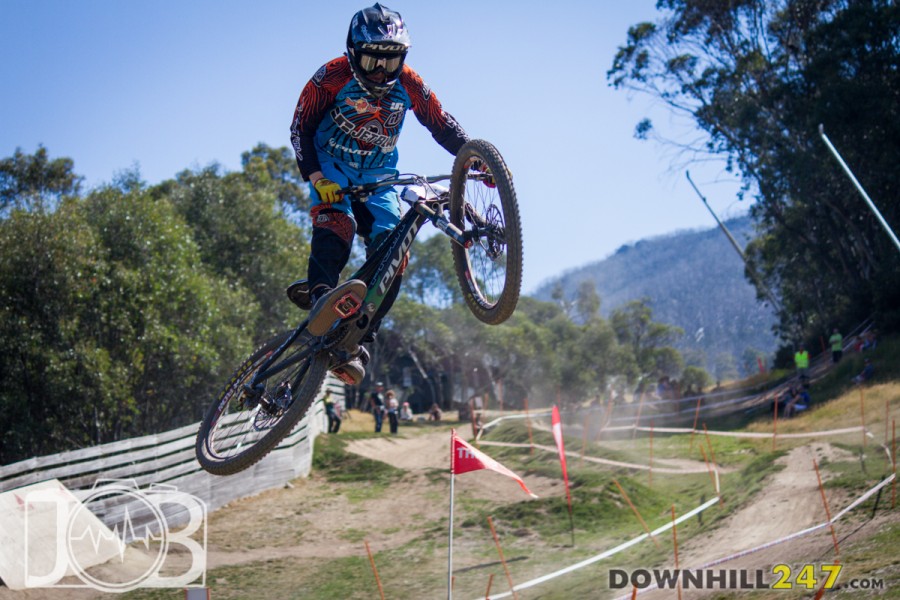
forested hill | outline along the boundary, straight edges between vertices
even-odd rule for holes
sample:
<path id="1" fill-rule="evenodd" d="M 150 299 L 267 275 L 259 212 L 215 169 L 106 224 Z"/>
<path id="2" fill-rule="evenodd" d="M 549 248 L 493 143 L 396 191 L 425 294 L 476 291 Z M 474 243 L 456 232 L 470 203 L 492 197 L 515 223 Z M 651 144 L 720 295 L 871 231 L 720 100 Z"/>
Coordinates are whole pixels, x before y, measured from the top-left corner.
<path id="1" fill-rule="evenodd" d="M 653 320 L 681 327 L 685 333 L 675 346 L 684 353 L 687 363 L 706 367 L 713 376 L 728 377 L 747 368 L 755 368 L 755 353 L 772 354 L 778 342 L 772 332 L 775 316 L 771 307 L 757 302 L 754 289 L 745 278 L 743 263 L 721 230 L 717 227 L 706 230 L 691 230 L 648 239 L 620 247 L 612 256 L 570 271 L 559 278 L 543 283 L 534 295 L 541 300 L 550 300 L 561 284 L 565 299 L 574 299 L 579 285 L 586 280 L 593 282 L 601 298 L 601 312 L 604 316 L 631 301 L 649 297 Z M 749 216 L 726 221 L 726 225 L 743 248 L 753 233 Z"/>

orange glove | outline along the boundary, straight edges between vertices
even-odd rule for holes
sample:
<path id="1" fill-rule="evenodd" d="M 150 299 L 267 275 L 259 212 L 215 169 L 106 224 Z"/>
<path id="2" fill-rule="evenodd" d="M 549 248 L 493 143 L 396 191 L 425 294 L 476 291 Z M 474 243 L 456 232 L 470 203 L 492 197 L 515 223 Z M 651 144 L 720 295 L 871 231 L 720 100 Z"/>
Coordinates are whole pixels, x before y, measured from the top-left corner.
<path id="1" fill-rule="evenodd" d="M 318 180 L 314 183 L 314 187 L 318 194 L 321 201 L 326 204 L 330 204 L 342 201 L 343 195 L 340 191 L 340 186 L 336 183 L 324 177 Z"/>

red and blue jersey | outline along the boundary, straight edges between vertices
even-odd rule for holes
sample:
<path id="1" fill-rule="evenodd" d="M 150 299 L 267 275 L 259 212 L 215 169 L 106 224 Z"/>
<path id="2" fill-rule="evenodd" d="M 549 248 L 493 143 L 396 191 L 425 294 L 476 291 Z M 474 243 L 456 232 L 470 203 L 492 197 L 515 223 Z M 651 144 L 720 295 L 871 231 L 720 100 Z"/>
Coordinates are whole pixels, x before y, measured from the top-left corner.
<path id="1" fill-rule="evenodd" d="M 343 163 L 357 170 L 395 168 L 397 161 L 396 141 L 403 126 L 407 110 L 411 109 L 421 123 L 427 128 L 438 143 L 454 155 L 469 138 L 453 117 L 443 109 L 438 99 L 415 71 L 405 64 L 398 82 L 383 98 L 375 99 L 354 78 L 347 56 L 330 61 L 319 69 L 303 89 L 296 107 L 291 127 L 291 141 L 303 179 L 308 180 L 311 174 L 321 169 L 321 160 Z"/>

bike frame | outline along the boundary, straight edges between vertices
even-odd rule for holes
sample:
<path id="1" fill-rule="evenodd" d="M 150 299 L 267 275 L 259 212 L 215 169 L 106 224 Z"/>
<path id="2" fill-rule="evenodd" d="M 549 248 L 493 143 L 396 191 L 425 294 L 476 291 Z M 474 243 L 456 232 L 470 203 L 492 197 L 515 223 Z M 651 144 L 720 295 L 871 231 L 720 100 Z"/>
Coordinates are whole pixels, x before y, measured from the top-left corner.
<path id="1" fill-rule="evenodd" d="M 365 335 L 371 322 L 400 273 L 409 250 L 423 224 L 428 221 L 462 247 L 471 247 L 473 240 L 449 221 L 444 214 L 450 199 L 445 194 L 434 198 L 419 199 L 415 201 L 400 198 L 411 206 L 388 236 L 350 278 L 364 281 L 368 288 L 361 310 L 341 323 L 355 325 L 347 334 L 330 343 L 326 341 L 327 334 L 306 349 L 279 363 L 275 364 L 306 328 L 309 320 L 304 320 L 281 346 L 264 362 L 250 384 L 254 388 L 262 381 L 305 359 L 310 355 L 335 346 L 339 343 L 358 343 Z M 450 179 L 449 174 L 431 177 L 413 177 L 384 180 L 376 183 L 343 188 L 342 192 L 356 197 L 356 201 L 365 202 L 365 198 L 378 189 L 389 186 L 421 184 L 428 188 L 428 184 Z M 299 373 L 294 385 L 298 384 L 306 374 L 305 369 Z M 484 178 L 482 174 L 472 174 L 473 179 Z"/>

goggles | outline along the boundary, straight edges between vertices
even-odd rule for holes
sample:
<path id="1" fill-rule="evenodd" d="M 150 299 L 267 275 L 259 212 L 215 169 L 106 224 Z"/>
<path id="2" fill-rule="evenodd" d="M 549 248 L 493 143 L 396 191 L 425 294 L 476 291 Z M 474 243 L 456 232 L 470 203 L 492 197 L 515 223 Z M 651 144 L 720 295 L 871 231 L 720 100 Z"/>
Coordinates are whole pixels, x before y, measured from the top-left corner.
<path id="1" fill-rule="evenodd" d="M 400 54 L 388 55 L 376 55 L 364 53 L 360 53 L 358 63 L 361 69 L 367 73 L 371 73 L 381 68 L 387 73 L 394 73 L 399 69 L 403 62 L 404 56 Z"/>

